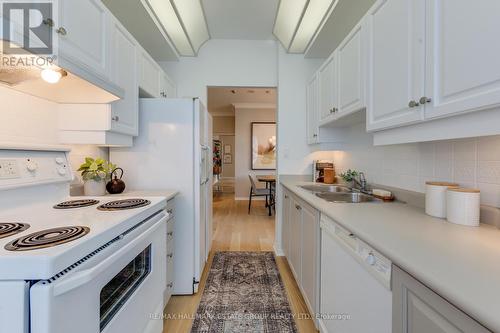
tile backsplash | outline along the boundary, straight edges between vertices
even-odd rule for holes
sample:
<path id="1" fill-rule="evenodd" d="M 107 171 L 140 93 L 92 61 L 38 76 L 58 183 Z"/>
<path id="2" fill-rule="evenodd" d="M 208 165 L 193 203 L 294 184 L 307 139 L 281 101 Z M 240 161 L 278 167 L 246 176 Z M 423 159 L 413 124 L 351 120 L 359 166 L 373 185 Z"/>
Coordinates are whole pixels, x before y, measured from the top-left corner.
<path id="1" fill-rule="evenodd" d="M 338 173 L 350 168 L 366 172 L 368 182 L 420 192 L 425 192 L 425 182 L 430 180 L 453 181 L 465 187 L 472 187 L 481 189 L 481 199 L 483 204 L 500 207 L 500 136 L 496 136 L 433 142 L 374 147 L 372 143 L 372 135 L 365 133 L 363 127 L 357 126 L 352 129 L 344 149 L 333 153 Z"/>

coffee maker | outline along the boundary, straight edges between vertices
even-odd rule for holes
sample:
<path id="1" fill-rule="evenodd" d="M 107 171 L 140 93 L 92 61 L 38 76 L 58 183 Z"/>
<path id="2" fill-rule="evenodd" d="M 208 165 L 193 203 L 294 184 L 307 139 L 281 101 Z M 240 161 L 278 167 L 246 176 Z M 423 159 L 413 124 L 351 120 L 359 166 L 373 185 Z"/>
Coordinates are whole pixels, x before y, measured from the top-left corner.
<path id="1" fill-rule="evenodd" d="M 320 183 L 325 183 L 325 170 L 334 170 L 334 163 L 333 161 L 325 160 L 315 160 L 313 163 L 313 182 Z M 334 178 L 334 173 L 333 176 Z"/>

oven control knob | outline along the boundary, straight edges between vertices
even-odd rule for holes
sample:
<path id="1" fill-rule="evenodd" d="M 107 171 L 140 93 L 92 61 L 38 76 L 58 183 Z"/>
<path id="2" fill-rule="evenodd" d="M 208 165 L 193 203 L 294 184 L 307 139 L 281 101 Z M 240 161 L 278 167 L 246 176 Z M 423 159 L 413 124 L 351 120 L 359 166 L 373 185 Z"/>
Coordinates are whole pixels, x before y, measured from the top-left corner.
<path id="1" fill-rule="evenodd" d="M 60 176 L 62 176 L 66 175 L 67 172 L 65 168 L 61 167 L 57 169 L 57 171 Z"/>
<path id="2" fill-rule="evenodd" d="M 55 162 L 60 165 L 62 165 L 64 162 L 65 161 L 64 158 L 60 157 L 56 157 L 58 158 L 55 158 Z"/>
<path id="3" fill-rule="evenodd" d="M 366 261 L 367 263 L 372 266 L 375 265 L 376 261 L 376 257 L 371 253 L 367 256 Z"/>
<path id="4" fill-rule="evenodd" d="M 28 161 L 26 164 L 26 166 L 27 170 L 31 172 L 34 172 L 38 169 L 38 165 L 34 162 L 32 161 Z"/>

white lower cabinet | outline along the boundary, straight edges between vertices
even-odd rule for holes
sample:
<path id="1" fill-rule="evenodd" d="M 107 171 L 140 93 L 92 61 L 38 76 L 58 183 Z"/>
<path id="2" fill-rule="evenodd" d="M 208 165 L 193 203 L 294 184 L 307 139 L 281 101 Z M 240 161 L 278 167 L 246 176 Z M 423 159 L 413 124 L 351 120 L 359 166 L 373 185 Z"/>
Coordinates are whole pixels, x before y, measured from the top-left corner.
<path id="1" fill-rule="evenodd" d="M 311 314 L 314 315 L 319 311 L 319 212 L 292 194 L 287 190 L 283 188 L 283 200 L 282 215 L 283 219 L 282 230 L 284 251 L 297 283 L 302 293 Z"/>
<path id="2" fill-rule="evenodd" d="M 464 332 L 485 333 L 490 332 L 466 314 L 461 311 L 398 267 L 393 265 L 393 280 L 392 284 L 393 296 L 393 333 L 457 333 Z"/>

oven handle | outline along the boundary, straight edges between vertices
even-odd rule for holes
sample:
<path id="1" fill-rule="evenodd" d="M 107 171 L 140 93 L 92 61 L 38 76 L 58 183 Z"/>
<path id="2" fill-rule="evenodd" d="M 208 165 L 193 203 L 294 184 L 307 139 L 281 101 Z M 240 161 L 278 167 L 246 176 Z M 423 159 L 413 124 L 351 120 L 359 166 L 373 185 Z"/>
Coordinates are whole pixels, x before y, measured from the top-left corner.
<path id="1" fill-rule="evenodd" d="M 127 243 L 117 251 L 112 254 L 97 265 L 91 268 L 77 272 L 73 275 L 66 278 L 54 285 L 54 295 L 57 296 L 61 295 L 81 286 L 88 283 L 104 271 L 115 262 L 117 258 L 121 257 L 123 253 L 128 251 L 156 231 L 161 224 L 166 222 L 166 216 L 162 213 L 153 218 L 154 220 L 153 225 L 133 240 Z M 124 237 L 117 242 L 123 243 Z"/>

